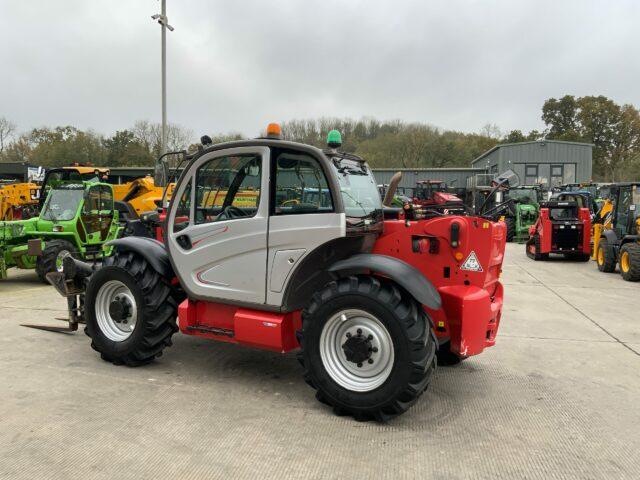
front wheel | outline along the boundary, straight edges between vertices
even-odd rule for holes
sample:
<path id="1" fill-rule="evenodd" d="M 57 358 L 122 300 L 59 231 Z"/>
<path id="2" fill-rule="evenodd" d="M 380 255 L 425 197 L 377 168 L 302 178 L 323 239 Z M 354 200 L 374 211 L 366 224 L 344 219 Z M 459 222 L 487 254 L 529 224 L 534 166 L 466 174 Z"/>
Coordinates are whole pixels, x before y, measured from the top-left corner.
<path id="1" fill-rule="evenodd" d="M 403 413 L 411 407 L 428 386 L 436 366 L 436 341 L 428 317 L 421 306 L 392 283 L 369 276 L 353 276 L 329 283 L 321 292 L 315 294 L 310 305 L 302 314 L 303 329 L 299 333 L 301 348 L 299 358 L 304 368 L 305 381 L 317 390 L 317 399 L 331 406 L 337 414 L 349 414 L 360 420 L 374 419 L 382 421 Z"/>
<path id="2" fill-rule="evenodd" d="M 92 339 L 92 348 L 100 353 L 104 360 L 117 364 L 137 366 L 149 363 L 162 354 L 165 347 L 171 345 L 171 337 L 178 329 L 176 323 L 177 306 L 171 294 L 171 288 L 151 266 L 141 257 L 131 252 L 117 253 L 107 260 L 107 265 L 92 275 L 86 290 L 84 302 L 87 333 Z"/>
<path id="3" fill-rule="evenodd" d="M 62 272 L 62 265 L 63 261 L 66 256 L 73 256 L 76 252 L 75 246 L 70 242 L 66 240 L 51 240 L 45 242 L 45 247 L 41 255 L 36 262 L 36 272 L 40 280 L 44 283 L 49 283 L 46 279 L 46 274 L 53 272 Z"/>
<path id="4" fill-rule="evenodd" d="M 620 271 L 624 280 L 629 281 L 640 281 L 640 244 L 636 243 L 628 243 L 623 245 L 620 251 Z"/>
<path id="5" fill-rule="evenodd" d="M 616 261 L 615 254 L 613 248 L 609 246 L 607 241 L 604 237 L 599 242 L 596 254 L 596 261 L 598 269 L 602 272 L 609 273 L 614 272 L 616 267 Z"/>

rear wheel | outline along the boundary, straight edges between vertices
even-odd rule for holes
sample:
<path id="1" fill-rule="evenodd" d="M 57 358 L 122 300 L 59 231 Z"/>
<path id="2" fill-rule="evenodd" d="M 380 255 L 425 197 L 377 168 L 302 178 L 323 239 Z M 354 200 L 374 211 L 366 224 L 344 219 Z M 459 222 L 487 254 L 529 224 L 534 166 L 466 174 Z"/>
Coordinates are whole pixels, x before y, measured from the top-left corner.
<path id="1" fill-rule="evenodd" d="M 72 256 L 76 251 L 75 246 L 70 242 L 66 240 L 51 240 L 45 242 L 45 247 L 41 255 L 36 262 L 36 272 L 39 278 L 42 282 L 47 283 L 46 276 L 47 273 L 62 271 L 62 262 L 66 256 Z"/>
<path id="2" fill-rule="evenodd" d="M 406 411 L 413 405 L 428 386 L 436 366 L 436 341 L 428 318 L 422 307 L 391 283 L 369 276 L 352 276 L 331 283 L 320 292 L 315 294 L 310 305 L 303 313 L 303 329 L 297 333 L 301 346 L 299 358 L 304 368 L 305 381 L 317 390 L 317 399 L 331 406 L 337 414 L 349 414 L 360 420 L 374 419 L 383 421 Z"/>
<path id="3" fill-rule="evenodd" d="M 607 240 L 602 237 L 598 245 L 598 249 L 596 253 L 596 261 L 599 271 L 603 272 L 610 273 L 615 271 L 616 263 L 615 255 L 612 247 L 609 246 Z"/>
<path id="4" fill-rule="evenodd" d="M 514 217 L 505 217 L 505 222 L 507 229 L 506 241 L 511 243 L 514 239 L 516 234 L 516 221 Z"/>
<path id="5" fill-rule="evenodd" d="M 86 290 L 85 305 L 86 330 L 92 341 L 92 348 L 99 352 L 104 360 L 117 364 L 125 364 L 129 366 L 137 366 L 149 363 L 162 354 L 164 348 L 171 345 L 171 337 L 178 329 L 176 323 L 177 306 L 170 287 L 152 267 L 141 257 L 131 252 L 117 253 L 107 261 L 108 265 L 102 268 L 92 276 Z"/>
<path id="6" fill-rule="evenodd" d="M 629 281 L 640 281 L 640 244 L 636 243 L 627 243 L 622 246 L 620 252 L 620 271 L 624 280 Z"/>

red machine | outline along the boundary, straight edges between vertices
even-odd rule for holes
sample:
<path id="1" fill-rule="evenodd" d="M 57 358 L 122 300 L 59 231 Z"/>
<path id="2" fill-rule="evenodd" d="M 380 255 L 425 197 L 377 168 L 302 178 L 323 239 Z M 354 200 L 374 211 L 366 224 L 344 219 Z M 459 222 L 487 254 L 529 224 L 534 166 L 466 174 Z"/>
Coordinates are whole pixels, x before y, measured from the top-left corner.
<path id="1" fill-rule="evenodd" d="M 577 202 L 557 201 L 552 200 L 541 204 L 540 212 L 537 222 L 529 228 L 530 237 L 526 244 L 526 252 L 529 257 L 535 260 L 547 260 L 550 254 L 562 254 L 567 258 L 582 261 L 588 261 L 591 253 L 591 211 L 587 208 L 582 208 Z"/>
<path id="2" fill-rule="evenodd" d="M 316 397 L 341 414 L 350 414 L 359 419 L 383 420 L 405 412 L 428 387 L 437 364 L 453 364 L 494 345 L 502 310 L 503 288 L 499 281 L 506 239 L 506 226 L 481 216 L 439 215 L 417 219 L 406 217 L 404 209 L 383 208 L 372 172 L 363 159 L 338 151 L 339 132 L 330 133 L 327 150 L 280 140 L 278 126 L 273 137 L 211 146 L 193 156 L 179 179 L 164 221 L 164 243 L 151 238 L 131 236 L 113 241 L 114 253 L 98 269 L 67 256 L 62 273 L 53 273 L 47 278 L 69 301 L 70 321 L 85 322 L 94 347 L 106 361 L 133 366 L 145 365 L 161 355 L 175 332 L 279 352 L 298 350 L 307 383 L 317 390 Z M 224 191 L 224 202 L 210 202 L 210 195 Z M 386 196 L 391 200 L 399 178 L 395 179 Z M 239 192 L 254 191 L 249 203 Z"/>
<path id="3" fill-rule="evenodd" d="M 457 196 L 447 192 L 447 187 L 445 182 L 441 180 L 424 180 L 416 182 L 416 187 L 414 191 L 413 202 L 418 205 L 439 205 L 451 203 L 462 203 L 462 200 Z"/>

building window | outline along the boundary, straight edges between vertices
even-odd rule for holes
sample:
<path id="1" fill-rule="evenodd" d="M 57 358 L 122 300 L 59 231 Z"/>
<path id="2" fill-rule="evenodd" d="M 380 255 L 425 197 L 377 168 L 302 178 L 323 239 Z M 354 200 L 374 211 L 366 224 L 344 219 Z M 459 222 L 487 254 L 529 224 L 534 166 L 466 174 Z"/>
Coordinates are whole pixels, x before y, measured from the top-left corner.
<path id="1" fill-rule="evenodd" d="M 550 176 L 551 182 L 551 187 L 561 185 L 564 181 L 564 169 L 563 165 L 551 165 L 551 172 Z"/>
<path id="2" fill-rule="evenodd" d="M 563 179 L 564 183 L 576 183 L 576 164 L 571 163 L 573 164 L 565 164 L 564 166 Z"/>
<path id="3" fill-rule="evenodd" d="M 525 185 L 532 185 L 537 183 L 538 181 L 538 165 L 526 165 L 525 168 Z"/>

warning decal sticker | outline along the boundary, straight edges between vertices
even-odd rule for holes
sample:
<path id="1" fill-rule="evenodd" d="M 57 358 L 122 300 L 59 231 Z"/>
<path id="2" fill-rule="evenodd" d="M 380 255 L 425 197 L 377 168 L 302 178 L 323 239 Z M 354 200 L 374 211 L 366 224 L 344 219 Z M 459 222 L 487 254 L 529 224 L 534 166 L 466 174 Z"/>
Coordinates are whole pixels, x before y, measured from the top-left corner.
<path id="1" fill-rule="evenodd" d="M 479 272 L 483 272 L 483 269 L 474 251 L 471 252 L 460 268 L 461 270 L 465 270 Z"/>

